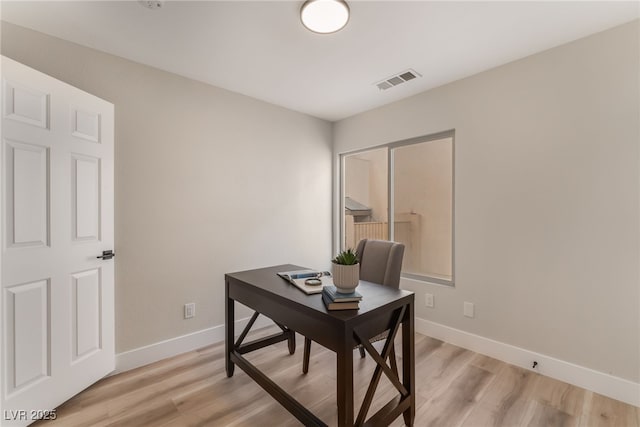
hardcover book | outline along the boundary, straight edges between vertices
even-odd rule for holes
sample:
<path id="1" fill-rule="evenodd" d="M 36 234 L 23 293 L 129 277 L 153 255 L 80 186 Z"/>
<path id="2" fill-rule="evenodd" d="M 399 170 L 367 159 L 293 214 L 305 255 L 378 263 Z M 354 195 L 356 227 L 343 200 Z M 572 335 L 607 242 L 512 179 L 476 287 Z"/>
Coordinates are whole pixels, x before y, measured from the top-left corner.
<path id="1" fill-rule="evenodd" d="M 334 302 L 328 297 L 326 293 L 322 292 L 322 298 L 324 303 L 327 309 L 331 311 L 334 310 L 351 310 L 355 309 L 355 310 L 359 309 L 359 301 L 349 302 Z"/>
<path id="2" fill-rule="evenodd" d="M 327 294 L 327 295 L 331 300 L 333 302 L 357 302 L 362 299 L 362 295 L 356 291 L 348 294 L 341 293 L 337 292 L 337 288 L 333 285 L 328 285 L 323 288 L 322 292 Z"/>

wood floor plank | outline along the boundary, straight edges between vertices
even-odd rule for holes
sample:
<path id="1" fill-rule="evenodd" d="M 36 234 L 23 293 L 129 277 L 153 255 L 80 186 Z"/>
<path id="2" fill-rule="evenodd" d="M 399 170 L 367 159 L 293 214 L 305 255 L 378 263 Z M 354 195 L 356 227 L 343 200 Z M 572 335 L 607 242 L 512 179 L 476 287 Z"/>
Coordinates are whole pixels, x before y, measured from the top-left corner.
<path id="1" fill-rule="evenodd" d="M 540 375 L 537 378 L 536 384 L 530 397 L 540 403 L 569 414 L 579 419 L 582 413 L 582 410 L 586 396 L 586 390 Z"/>
<path id="2" fill-rule="evenodd" d="M 617 401 L 601 395 L 593 393 L 589 412 L 588 425 L 594 427 L 602 427 L 625 426 L 638 427 L 638 423 L 637 408 L 619 401 Z"/>
<path id="3" fill-rule="evenodd" d="M 449 387 L 429 401 L 423 403 L 418 409 L 416 416 L 421 426 L 442 426 L 459 425 L 465 420 L 484 391 L 489 383 L 494 379 L 494 375 L 490 372 L 469 364 L 461 370 Z"/>
<path id="4" fill-rule="evenodd" d="M 88 407 L 81 407 L 77 405 L 72 405 L 64 404 L 57 408 L 56 413 L 57 418 L 53 421 L 42 421 L 32 424 L 35 426 L 46 426 L 54 424 L 62 426 L 87 427 L 106 425 L 106 420 L 109 418 L 108 413 L 108 409 L 106 405 L 96 405 Z"/>
<path id="5" fill-rule="evenodd" d="M 165 422 L 169 419 L 179 415 L 175 406 L 168 398 L 160 398 L 158 399 L 151 399 L 134 407 L 127 408 L 126 411 L 110 413 L 110 421 L 106 425 L 110 427 L 126 425 L 144 427 L 155 426 Z"/>
<path id="6" fill-rule="evenodd" d="M 475 354 L 473 358 L 471 359 L 470 363 L 473 365 L 493 373 L 498 374 L 505 366 L 504 362 L 497 360 L 485 355 L 479 354 Z"/>
<path id="7" fill-rule="evenodd" d="M 473 358 L 474 353 L 464 349 L 446 343 L 425 358 L 421 358 L 416 361 L 416 378 L 421 378 L 416 383 L 416 393 L 419 394 L 424 401 L 429 401 L 444 390 L 448 388 L 458 374 L 469 362 Z"/>
<path id="8" fill-rule="evenodd" d="M 530 407 L 530 409 L 524 419 L 523 425 L 532 427 L 543 426 L 570 427 L 577 427 L 580 419 L 580 416 L 574 416 L 556 408 L 544 402 L 532 401 Z"/>
<path id="9" fill-rule="evenodd" d="M 481 420 L 481 426 L 517 426 L 521 424 L 536 383 L 539 375 L 517 367 L 505 364 L 504 368 L 500 370 L 490 387 L 471 412 L 463 424 L 470 427 L 477 425 L 475 420 Z"/>
<path id="10" fill-rule="evenodd" d="M 516 427 L 529 426 L 639 427 L 640 409 L 503 362 L 416 333 L 416 426 Z M 299 422 L 240 369 L 232 378 L 227 378 L 224 366 L 224 343 L 219 343 L 143 367 L 103 379 L 57 408 L 57 420 L 36 422 L 35 427 L 105 427 L 109 426 L 138 427 L 209 427 L 300 426 Z M 309 373 L 305 375 L 301 372 L 303 337 L 297 337 L 298 346 L 294 355 L 289 355 L 285 341 L 246 355 L 251 362 L 330 426 L 337 425 L 336 388 L 336 360 L 335 353 L 313 344 Z M 358 409 L 376 365 L 369 355 L 363 359 L 354 351 L 354 402 Z M 392 383 L 383 375 L 369 413 L 371 415 L 398 393 Z M 249 333 L 247 340 L 274 333 L 275 327 Z M 390 424 L 395 427 L 404 425 L 401 417 Z M 383 343 L 375 343 L 379 351 Z"/>

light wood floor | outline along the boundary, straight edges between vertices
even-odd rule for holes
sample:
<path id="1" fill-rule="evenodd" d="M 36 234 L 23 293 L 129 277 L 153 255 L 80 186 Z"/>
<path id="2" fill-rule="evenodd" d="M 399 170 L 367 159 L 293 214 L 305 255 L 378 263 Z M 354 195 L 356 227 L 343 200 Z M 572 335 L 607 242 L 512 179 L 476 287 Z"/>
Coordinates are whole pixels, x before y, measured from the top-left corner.
<path id="1" fill-rule="evenodd" d="M 416 426 L 590 426 L 640 427 L 640 409 L 437 340 L 417 334 L 415 347 L 416 361 L 417 399 Z M 221 343 L 104 379 L 57 408 L 58 420 L 36 423 L 37 427 L 74 426 L 164 426 L 168 427 L 197 426 L 296 426 L 300 423 L 238 368 L 232 378 L 226 378 L 224 367 L 224 344 Z M 336 425 L 335 374 L 335 354 L 314 343 L 312 350 L 309 374 L 301 374 L 303 338 L 298 336 L 296 353 L 289 356 L 285 342 L 247 355 L 248 359 L 329 425 Z M 358 409 L 375 364 L 370 358 L 361 359 L 356 350 L 354 356 L 356 403 Z M 371 414 L 391 398 L 393 386 L 383 377 Z M 393 425 L 402 426 L 402 416 Z M 273 333 L 263 329 L 256 334 Z"/>

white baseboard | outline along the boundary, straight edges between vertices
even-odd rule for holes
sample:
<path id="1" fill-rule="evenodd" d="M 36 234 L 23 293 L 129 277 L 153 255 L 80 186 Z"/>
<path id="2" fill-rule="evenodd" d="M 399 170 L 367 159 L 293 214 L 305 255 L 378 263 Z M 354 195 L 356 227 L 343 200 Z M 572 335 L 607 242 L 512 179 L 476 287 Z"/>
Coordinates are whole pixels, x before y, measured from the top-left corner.
<path id="1" fill-rule="evenodd" d="M 632 405 L 640 407 L 640 384 L 588 368 L 577 365 L 535 352 L 507 344 L 420 318 L 415 318 L 415 330 L 420 333 L 472 351 L 486 355 L 513 365 L 538 372 L 543 375 L 571 384 Z M 538 363 L 537 369 L 532 369 L 532 363 L 535 359 Z"/>
<path id="2" fill-rule="evenodd" d="M 532 371 L 532 361 L 538 361 L 538 367 L 534 370 L 543 375 L 569 383 L 635 406 L 640 406 L 640 384 L 564 361 L 545 355 L 436 323 L 425 319 L 415 318 L 415 330 L 420 333 L 494 358 Z M 224 324 L 210 328 L 124 352 L 116 355 L 116 369 L 112 374 L 123 372 L 170 357 L 220 342 L 224 340 Z M 264 316 L 260 316 L 254 326 L 253 330 L 273 325 L 273 322 Z M 238 333 L 243 330 L 249 320 L 248 316 L 235 322 L 235 329 Z"/>
<path id="3" fill-rule="evenodd" d="M 197 349 L 223 341 L 225 338 L 225 330 L 224 324 L 213 327 L 134 349 L 116 355 L 116 370 L 109 375 L 112 375 L 123 372 L 183 353 Z M 271 320 L 263 316 L 259 316 L 251 330 L 253 330 L 274 325 Z M 239 335 L 249 321 L 250 317 L 235 320 L 235 327 L 236 335 Z"/>

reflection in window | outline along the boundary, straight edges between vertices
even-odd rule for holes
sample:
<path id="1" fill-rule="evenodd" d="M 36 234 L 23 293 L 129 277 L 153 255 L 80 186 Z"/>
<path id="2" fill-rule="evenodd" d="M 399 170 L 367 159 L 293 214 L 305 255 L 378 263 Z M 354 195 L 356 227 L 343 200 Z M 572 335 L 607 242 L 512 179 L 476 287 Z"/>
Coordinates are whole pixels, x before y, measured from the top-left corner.
<path id="1" fill-rule="evenodd" d="M 405 244 L 403 272 L 407 273 L 450 281 L 452 280 L 452 223 L 453 215 L 452 194 L 453 190 L 452 173 L 452 137 L 393 148 L 394 178 L 394 240 Z"/>
<path id="2" fill-rule="evenodd" d="M 432 138 L 426 137 L 416 142 L 399 142 L 383 147 L 343 156 L 344 162 L 343 186 L 344 192 L 343 232 L 342 241 L 343 248 L 355 248 L 358 242 L 365 238 L 386 240 L 391 239 L 405 244 L 403 276 L 449 284 L 453 283 L 453 135 L 444 137 Z M 392 176 L 389 176 L 389 155 L 393 166 Z M 390 214 L 394 219 L 390 228 L 389 223 Z M 388 201 L 391 193 L 393 205 Z"/>
<path id="3" fill-rule="evenodd" d="M 386 148 L 372 150 L 351 155 L 345 156 L 345 168 L 344 189 L 345 193 L 344 230 L 344 238 L 343 243 L 345 248 L 355 248 L 358 242 L 363 238 L 373 239 L 388 240 L 388 149 Z"/>

